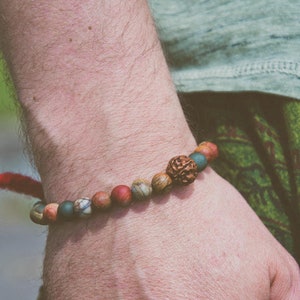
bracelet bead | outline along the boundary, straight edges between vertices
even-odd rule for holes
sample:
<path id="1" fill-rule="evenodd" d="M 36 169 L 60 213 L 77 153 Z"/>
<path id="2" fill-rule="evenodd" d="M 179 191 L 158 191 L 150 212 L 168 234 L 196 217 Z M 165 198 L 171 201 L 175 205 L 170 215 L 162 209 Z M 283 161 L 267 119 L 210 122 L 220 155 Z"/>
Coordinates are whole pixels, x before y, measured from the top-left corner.
<path id="1" fill-rule="evenodd" d="M 88 218 L 92 214 L 91 201 L 89 198 L 85 197 L 84 197 L 76 200 L 75 201 L 73 205 L 74 205 L 74 214 L 80 218 Z"/>
<path id="2" fill-rule="evenodd" d="M 196 163 L 197 167 L 199 173 L 200 172 L 205 169 L 208 163 L 207 159 L 206 159 L 205 155 L 202 154 L 198 152 L 195 152 L 188 156 Z"/>
<path id="3" fill-rule="evenodd" d="M 50 203 L 46 205 L 43 211 L 44 218 L 50 222 L 55 222 L 57 220 L 58 208 L 58 203 Z"/>
<path id="4" fill-rule="evenodd" d="M 92 202 L 93 207 L 100 210 L 106 210 L 110 208 L 111 206 L 111 200 L 109 194 L 105 192 L 101 191 L 100 191 L 93 195 L 93 196 L 91 200 Z"/>
<path id="5" fill-rule="evenodd" d="M 35 223 L 41 225 L 47 225 L 48 223 L 46 219 L 44 217 L 43 212 L 45 208 L 46 205 L 42 202 L 40 201 L 36 203 L 35 203 L 33 207 L 30 212 L 30 219 Z"/>
<path id="6" fill-rule="evenodd" d="M 74 219 L 74 203 L 71 201 L 67 200 L 59 204 L 58 211 L 58 217 L 60 220 L 67 221 L 72 221 L 70 220 Z"/>
<path id="7" fill-rule="evenodd" d="M 111 193 L 111 197 L 112 201 L 124 207 L 129 206 L 132 201 L 132 193 L 130 187 L 129 187 L 125 185 L 118 185 L 113 189 Z"/>
<path id="8" fill-rule="evenodd" d="M 46 205 L 43 201 L 37 202 L 30 211 L 30 217 L 33 222 L 42 225 L 47 225 L 57 221 L 70 221 L 77 218 L 89 218 L 95 212 L 108 210 L 114 204 L 124 207 L 129 206 L 132 201 L 143 201 L 148 199 L 153 195 L 165 194 L 171 191 L 173 185 L 187 185 L 194 182 L 199 172 L 205 169 L 209 162 L 218 157 L 218 149 L 216 145 L 210 142 L 203 142 L 188 156 L 182 155 L 173 157 L 168 163 L 165 171 L 154 175 L 151 182 L 145 179 L 138 179 L 134 180 L 130 187 L 125 185 L 119 185 L 113 188 L 110 194 L 104 191 L 100 191 L 94 194 L 92 198 L 84 197 L 77 199 L 74 202 L 67 200 L 59 204 L 55 203 L 50 203 Z"/>
<path id="9" fill-rule="evenodd" d="M 135 200 L 141 201 L 146 200 L 150 198 L 152 194 L 152 188 L 151 184 L 148 180 L 142 179 L 136 179 L 132 184 L 131 189 L 132 195 Z"/>
<path id="10" fill-rule="evenodd" d="M 190 158 L 184 155 L 180 155 L 182 156 L 177 156 L 172 158 L 169 162 L 167 167 L 166 172 L 172 179 L 176 184 L 181 185 L 187 185 L 193 182 L 196 178 L 198 174 L 197 167 L 196 163 Z"/>
<path id="11" fill-rule="evenodd" d="M 172 187 L 172 180 L 170 176 L 166 173 L 162 172 L 160 173 L 158 173 L 153 176 L 151 184 L 152 184 L 153 191 L 158 194 L 165 194 L 171 191 Z"/>
<path id="12" fill-rule="evenodd" d="M 207 141 L 200 143 L 194 152 L 198 152 L 206 156 L 208 162 L 210 162 L 216 158 L 218 157 L 218 147 L 214 144 L 210 142 Z"/>

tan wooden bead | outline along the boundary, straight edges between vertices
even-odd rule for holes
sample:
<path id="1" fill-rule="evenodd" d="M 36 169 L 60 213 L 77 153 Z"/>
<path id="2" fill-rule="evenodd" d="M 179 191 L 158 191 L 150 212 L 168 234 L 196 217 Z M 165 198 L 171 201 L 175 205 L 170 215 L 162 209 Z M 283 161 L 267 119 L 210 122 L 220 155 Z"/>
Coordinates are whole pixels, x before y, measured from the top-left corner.
<path id="1" fill-rule="evenodd" d="M 180 155 L 180 156 L 173 157 L 169 162 L 167 167 L 166 172 L 172 178 L 174 182 L 175 183 L 179 185 L 187 185 L 193 182 L 196 178 L 198 174 L 197 166 L 195 162 L 190 158 L 184 155 Z"/>
<path id="2" fill-rule="evenodd" d="M 151 184 L 152 184 L 153 191 L 158 194 L 165 194 L 171 191 L 172 185 L 172 180 L 170 176 L 166 173 L 162 172 L 153 176 Z"/>

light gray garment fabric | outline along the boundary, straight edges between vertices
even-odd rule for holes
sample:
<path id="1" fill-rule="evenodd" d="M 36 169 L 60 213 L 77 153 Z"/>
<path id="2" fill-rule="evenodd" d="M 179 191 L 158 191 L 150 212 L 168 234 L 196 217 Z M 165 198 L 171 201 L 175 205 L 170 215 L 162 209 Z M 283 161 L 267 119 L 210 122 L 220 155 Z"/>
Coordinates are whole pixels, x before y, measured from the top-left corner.
<path id="1" fill-rule="evenodd" d="M 175 84 L 178 90 L 183 92 L 204 91 L 258 91 L 282 95 L 300 99 L 300 0 L 169 0 L 150 0 L 149 2 L 168 61 Z"/>

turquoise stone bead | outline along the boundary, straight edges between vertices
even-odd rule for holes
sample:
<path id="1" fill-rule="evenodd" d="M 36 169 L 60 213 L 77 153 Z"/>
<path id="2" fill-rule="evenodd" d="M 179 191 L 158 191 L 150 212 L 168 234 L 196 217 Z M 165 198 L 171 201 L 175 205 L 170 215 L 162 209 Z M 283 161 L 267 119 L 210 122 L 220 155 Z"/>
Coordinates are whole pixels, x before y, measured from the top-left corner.
<path id="1" fill-rule="evenodd" d="M 74 217 L 74 205 L 72 201 L 68 201 L 68 200 L 59 204 L 58 211 L 58 218 L 61 220 L 67 221 L 71 221 Z"/>
<path id="2" fill-rule="evenodd" d="M 205 156 L 202 154 L 198 152 L 195 152 L 188 156 L 196 163 L 198 170 L 199 171 L 201 171 L 205 169 L 208 163 L 208 162 Z"/>

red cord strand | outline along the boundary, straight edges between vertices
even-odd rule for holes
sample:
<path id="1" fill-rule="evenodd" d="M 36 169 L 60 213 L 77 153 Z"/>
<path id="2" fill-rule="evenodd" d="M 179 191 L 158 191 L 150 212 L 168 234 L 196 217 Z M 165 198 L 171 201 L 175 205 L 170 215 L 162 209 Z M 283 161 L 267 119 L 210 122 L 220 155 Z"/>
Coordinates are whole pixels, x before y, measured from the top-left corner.
<path id="1" fill-rule="evenodd" d="M 0 174 L 0 189 L 8 190 L 22 194 L 28 195 L 43 200 L 44 198 L 44 194 L 41 182 L 37 181 L 30 177 L 19 174 L 7 172 L 8 173 L 4 173 Z"/>

